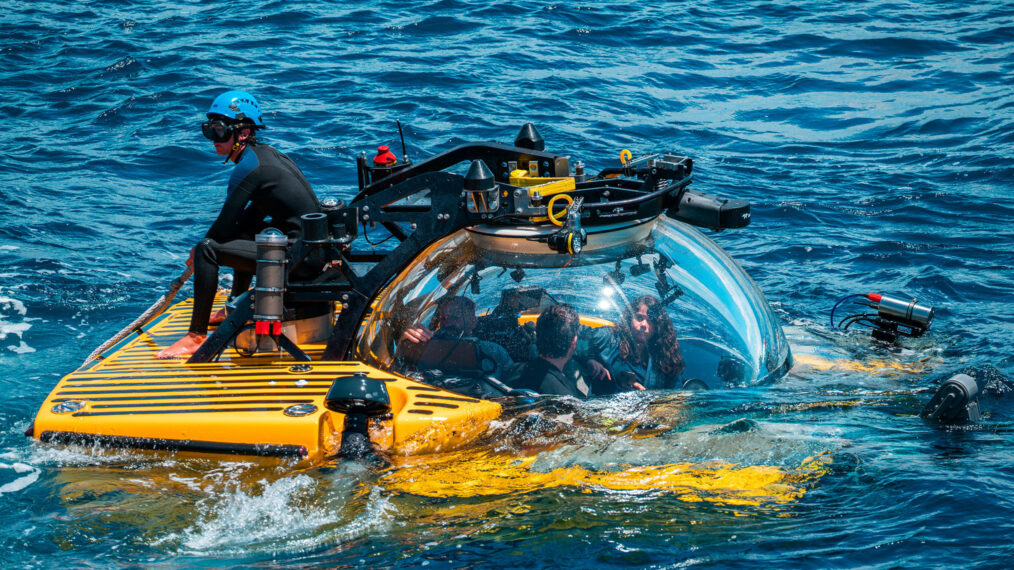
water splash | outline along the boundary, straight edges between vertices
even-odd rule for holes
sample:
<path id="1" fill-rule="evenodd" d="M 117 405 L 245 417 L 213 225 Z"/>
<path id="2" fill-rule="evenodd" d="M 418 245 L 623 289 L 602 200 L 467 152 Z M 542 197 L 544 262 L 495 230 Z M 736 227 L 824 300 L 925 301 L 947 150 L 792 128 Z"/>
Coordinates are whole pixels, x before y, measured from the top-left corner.
<path id="1" fill-rule="evenodd" d="M 204 497 L 197 502 L 196 522 L 182 531 L 158 538 L 154 544 L 176 544 L 180 552 L 216 555 L 254 551 L 287 552 L 306 552 L 328 545 L 341 544 L 381 530 L 389 524 L 396 511 L 380 488 L 370 485 L 359 485 L 360 477 L 369 478 L 371 472 L 358 464 L 348 463 L 329 470 L 292 474 L 276 472 L 269 478 L 262 478 L 250 484 L 230 470 L 227 477 L 212 485 L 204 478 L 200 485 Z"/>
<path id="2" fill-rule="evenodd" d="M 16 479 L 3 483 L 0 487 L 0 496 L 5 494 L 18 492 L 26 488 L 38 480 L 41 472 L 38 468 L 20 462 L 9 464 L 0 462 L 0 473 L 6 474 L 7 471 L 12 471 L 16 475 Z"/>

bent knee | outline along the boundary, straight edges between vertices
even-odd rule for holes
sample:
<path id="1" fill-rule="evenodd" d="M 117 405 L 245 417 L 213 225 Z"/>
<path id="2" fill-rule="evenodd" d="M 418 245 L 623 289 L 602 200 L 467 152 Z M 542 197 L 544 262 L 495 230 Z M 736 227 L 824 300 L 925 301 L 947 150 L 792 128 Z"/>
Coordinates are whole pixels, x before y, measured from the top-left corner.
<path id="1" fill-rule="evenodd" d="M 219 244 L 215 241 L 209 238 L 204 238 L 196 244 L 194 252 L 194 258 L 195 262 L 199 262 L 203 261 L 210 262 L 217 265 L 217 252 Z"/>

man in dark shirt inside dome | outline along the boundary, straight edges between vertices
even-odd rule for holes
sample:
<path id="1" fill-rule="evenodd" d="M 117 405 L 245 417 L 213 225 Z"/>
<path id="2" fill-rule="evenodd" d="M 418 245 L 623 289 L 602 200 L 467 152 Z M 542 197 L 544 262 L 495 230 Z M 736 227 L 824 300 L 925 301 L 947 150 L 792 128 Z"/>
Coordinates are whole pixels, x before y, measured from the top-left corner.
<path id="1" fill-rule="evenodd" d="M 433 318 L 427 326 L 417 324 L 405 330 L 401 337 L 398 348 L 400 361 L 412 368 L 452 370 L 456 373 L 482 373 L 500 378 L 514 363 L 504 348 L 498 344 L 473 336 L 477 321 L 475 302 L 467 297 L 450 295 L 440 298 Z M 464 356 L 456 352 L 459 347 L 475 358 L 472 362 L 460 362 L 455 356 Z"/>
<path id="2" fill-rule="evenodd" d="M 589 398 L 592 394 L 592 384 L 608 381 L 608 374 L 600 364 L 594 361 L 579 363 L 572 357 L 576 348 L 580 322 L 578 315 L 570 305 L 554 305 L 543 310 L 536 322 L 536 345 L 538 356 L 516 367 L 509 383 L 513 388 L 534 390 L 541 394 L 573 396 L 579 398 Z"/>

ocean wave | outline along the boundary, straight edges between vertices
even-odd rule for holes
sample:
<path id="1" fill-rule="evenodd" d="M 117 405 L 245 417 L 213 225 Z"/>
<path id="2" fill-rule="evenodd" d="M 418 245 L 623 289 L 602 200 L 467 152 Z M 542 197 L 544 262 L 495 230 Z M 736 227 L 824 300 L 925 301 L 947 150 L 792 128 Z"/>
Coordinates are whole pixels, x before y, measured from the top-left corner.
<path id="1" fill-rule="evenodd" d="M 7 296 L 0 289 L 0 346 L 13 353 L 20 354 L 33 353 L 35 349 L 27 345 L 24 340 L 24 335 L 31 327 L 30 318 L 26 318 L 27 308 L 20 300 Z"/>
<path id="2" fill-rule="evenodd" d="M 421 566 L 510 566 L 531 561 L 649 566 L 685 562 L 709 565 L 766 564 L 854 566 L 1002 565 L 1013 553 L 995 540 L 1012 531 L 1009 404 L 989 399 L 982 431 L 939 430 L 917 417 L 936 376 L 973 361 L 1011 373 L 1014 218 L 1012 13 L 1008 2 L 834 2 L 563 3 L 492 0 L 408 0 L 397 7 L 361 2 L 292 6 L 280 1 L 187 4 L 119 0 L 95 8 L 72 2 L 15 3 L 5 9 L 0 65 L 5 146 L 0 161 L 0 388 L 10 394 L 0 474 L 2 498 L 16 507 L 0 517 L 11 566 L 177 564 Z M 199 132 L 208 104 L 220 92 L 235 87 L 252 91 L 266 110 L 264 139 L 295 159 L 319 193 L 350 198 L 357 192 L 354 157 L 388 143 L 401 151 L 394 120 L 401 120 L 410 156 L 415 162 L 471 139 L 511 142 L 523 122 L 534 120 L 551 149 L 585 162 L 590 173 L 618 164 L 619 152 L 677 152 L 694 158 L 694 189 L 752 202 L 753 222 L 745 229 L 708 233 L 750 272 L 785 322 L 799 322 L 851 357 L 927 359 L 935 369 L 918 375 L 807 371 L 763 391 L 700 396 L 660 434 L 630 423 L 638 438 L 582 428 L 580 413 L 563 430 L 569 442 L 503 425 L 505 453 L 532 443 L 549 443 L 538 467 L 607 470 L 625 461 L 643 465 L 706 458 L 713 447 L 730 460 L 788 466 L 810 453 L 828 452 L 843 464 L 776 514 L 686 505 L 657 492 L 605 492 L 591 486 L 468 500 L 428 499 L 387 489 L 383 479 L 346 470 L 275 472 L 238 484 L 217 461 L 87 448 L 71 450 L 29 443 L 21 434 L 58 378 L 158 297 L 215 217 L 230 171 Z M 907 352 L 873 343 L 868 335 L 830 330 L 826 314 L 840 296 L 866 290 L 911 295 L 938 308 L 932 329 Z M 586 416 L 614 427 L 651 404 L 650 399 L 590 406 Z M 756 432 L 714 435 L 697 425 L 724 425 L 743 416 L 758 423 Z M 961 521 L 961 544 L 987 545 L 977 550 L 955 547 L 953 521 Z"/>

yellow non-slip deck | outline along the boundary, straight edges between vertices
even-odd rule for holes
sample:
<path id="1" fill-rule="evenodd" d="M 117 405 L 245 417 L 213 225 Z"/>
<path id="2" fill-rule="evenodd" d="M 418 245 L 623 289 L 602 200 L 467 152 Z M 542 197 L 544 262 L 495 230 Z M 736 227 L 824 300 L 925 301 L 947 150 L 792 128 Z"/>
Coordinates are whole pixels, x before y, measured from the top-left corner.
<path id="1" fill-rule="evenodd" d="M 300 346 L 315 361 L 299 363 L 284 353 L 270 353 L 247 357 L 228 347 L 218 362 L 188 365 L 182 360 L 157 360 L 153 355 L 187 333 L 192 303 L 190 299 L 180 302 L 98 358 L 63 378 L 42 405 L 33 425 L 33 436 L 43 441 L 66 442 L 80 441 L 132 447 L 259 455 L 287 455 L 318 461 L 339 451 L 344 416 L 324 409 L 323 399 L 334 378 L 360 372 L 385 381 L 391 401 L 391 416 L 371 422 L 371 439 L 384 452 L 404 455 L 452 450 L 476 438 L 502 410 L 498 404 L 457 394 L 375 369 L 358 362 L 319 362 L 325 344 Z"/>

